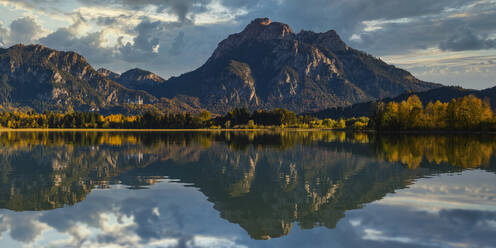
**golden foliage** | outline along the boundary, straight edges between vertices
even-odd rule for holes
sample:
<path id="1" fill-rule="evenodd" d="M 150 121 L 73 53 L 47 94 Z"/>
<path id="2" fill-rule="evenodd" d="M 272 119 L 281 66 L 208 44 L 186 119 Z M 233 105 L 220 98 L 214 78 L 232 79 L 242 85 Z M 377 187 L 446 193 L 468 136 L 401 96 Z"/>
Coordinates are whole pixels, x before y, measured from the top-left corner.
<path id="1" fill-rule="evenodd" d="M 416 95 L 412 95 L 405 101 L 399 102 L 380 103 L 372 110 L 370 125 L 376 129 L 381 130 L 483 130 L 496 130 L 496 121 L 489 103 L 471 95 L 456 99 L 452 99 L 449 103 L 443 103 L 439 101 L 434 102 L 430 102 L 424 107 L 421 101 Z"/>

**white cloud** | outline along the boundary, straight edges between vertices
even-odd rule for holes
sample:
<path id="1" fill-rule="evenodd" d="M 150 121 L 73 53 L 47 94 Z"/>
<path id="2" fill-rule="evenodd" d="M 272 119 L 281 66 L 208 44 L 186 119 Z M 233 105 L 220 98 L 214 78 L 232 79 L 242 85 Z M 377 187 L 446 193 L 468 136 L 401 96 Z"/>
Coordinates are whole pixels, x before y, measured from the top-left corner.
<path id="1" fill-rule="evenodd" d="M 213 0 L 210 4 L 206 6 L 207 11 L 195 15 L 194 19 L 194 23 L 198 25 L 213 24 L 220 23 L 224 23 L 228 22 L 235 21 L 237 17 L 248 14 L 247 10 L 243 8 L 233 10 L 226 7 L 218 0 Z"/>
<path id="2" fill-rule="evenodd" d="M 443 175 L 435 180 L 424 179 L 420 179 L 406 190 L 401 190 L 377 202 L 380 205 L 388 205 L 397 207 L 401 207 L 418 211 L 425 211 L 433 213 L 438 213 L 443 210 L 451 210 L 459 209 L 496 212 L 496 205 L 493 203 L 496 198 L 496 186 L 490 182 L 492 179 L 480 172 L 474 171 L 467 171 L 463 173 L 464 179 L 470 181 L 462 187 L 456 177 L 451 177 L 447 175 Z"/>
<path id="3" fill-rule="evenodd" d="M 496 49 L 475 51 L 460 51 L 454 52 L 442 51 L 437 48 L 429 48 L 429 49 L 413 51 L 409 53 L 380 57 L 385 61 L 412 72 L 415 76 L 423 80 L 437 82 L 450 85 L 463 85 L 464 87 L 480 89 L 494 86 L 496 75 L 496 64 L 492 63 L 496 58 Z"/>
<path id="4" fill-rule="evenodd" d="M 191 240 L 186 243 L 187 247 L 196 247 L 200 248 L 205 247 L 205 248 L 209 247 L 228 248 L 243 248 L 248 246 L 246 246 L 237 244 L 233 241 L 228 239 L 222 238 L 205 236 L 197 235 Z"/>
<path id="5" fill-rule="evenodd" d="M 364 230 L 365 234 L 362 238 L 366 240 L 379 241 L 381 242 L 386 241 L 390 241 L 402 243 L 414 243 L 414 240 L 411 239 L 407 237 L 393 237 L 385 236 L 382 231 L 367 228 L 365 229 Z"/>
<path id="6" fill-rule="evenodd" d="M 358 34 L 352 34 L 349 39 L 349 40 L 359 42 L 361 41 L 361 36 Z"/>
<path id="7" fill-rule="evenodd" d="M 387 24 L 406 24 L 413 21 L 412 20 L 411 18 L 400 18 L 398 19 L 388 20 L 380 19 L 376 20 L 372 20 L 362 21 L 362 22 L 365 26 L 363 29 L 363 31 L 367 32 L 371 32 L 383 29 L 383 26 Z"/>

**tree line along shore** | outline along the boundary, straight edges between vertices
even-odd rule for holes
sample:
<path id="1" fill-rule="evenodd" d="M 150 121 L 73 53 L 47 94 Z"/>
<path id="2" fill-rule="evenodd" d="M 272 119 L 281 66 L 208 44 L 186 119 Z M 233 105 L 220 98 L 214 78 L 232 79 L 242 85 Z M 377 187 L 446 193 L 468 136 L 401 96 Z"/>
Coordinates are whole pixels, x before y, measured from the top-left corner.
<path id="1" fill-rule="evenodd" d="M 167 113 L 149 112 L 139 115 L 133 115 L 113 114 L 104 116 L 96 112 L 75 112 L 65 113 L 47 112 L 43 113 L 25 112 L 6 112 L 0 113 L 0 127 L 14 129 L 35 129 L 39 128 L 62 129 L 250 129 L 283 128 L 314 129 L 318 128 L 335 129 L 342 129 L 353 126 L 364 128 L 368 125 L 368 117 L 335 120 L 331 119 L 325 119 L 321 120 L 308 115 L 297 116 L 294 112 L 283 109 L 276 109 L 268 111 L 264 110 L 259 110 L 251 112 L 246 108 L 236 108 L 225 115 L 221 116 L 214 116 L 209 111 L 204 111 L 198 114 L 184 113 Z"/>
<path id="2" fill-rule="evenodd" d="M 496 117 L 488 101 L 471 95 L 445 102 L 430 102 L 424 105 L 416 95 L 412 95 L 406 101 L 385 103 L 381 102 L 373 104 L 369 117 L 358 117 L 343 119 L 332 119 L 328 118 L 320 119 L 310 115 L 299 115 L 286 109 L 258 110 L 251 112 L 246 108 L 236 108 L 221 116 L 215 116 L 206 110 L 199 114 L 183 113 L 170 113 L 148 112 L 137 115 L 112 114 L 104 116 L 96 112 L 70 112 L 66 113 L 50 112 L 41 113 L 29 112 L 0 112 L 0 128 L 17 129 L 153 129 L 264 129 L 268 128 L 295 129 L 329 129 L 342 130 L 346 129 L 359 130 L 394 131 L 438 130 L 477 131 L 491 131 L 496 130 Z"/>

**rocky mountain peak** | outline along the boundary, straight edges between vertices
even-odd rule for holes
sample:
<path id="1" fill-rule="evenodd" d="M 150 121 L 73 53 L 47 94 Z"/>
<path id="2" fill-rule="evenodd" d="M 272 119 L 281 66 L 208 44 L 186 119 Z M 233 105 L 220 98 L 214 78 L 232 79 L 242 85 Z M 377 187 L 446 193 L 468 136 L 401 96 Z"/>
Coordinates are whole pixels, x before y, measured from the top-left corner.
<path id="1" fill-rule="evenodd" d="M 212 58 L 216 58 L 220 57 L 224 54 L 240 46 L 246 42 L 254 41 L 259 42 L 264 42 L 273 40 L 290 39 L 294 38 L 295 34 L 291 28 L 286 24 L 278 22 L 274 22 L 267 18 L 257 18 L 247 25 L 242 32 L 235 34 L 231 35 L 220 43 L 219 44 L 212 57 Z"/>
<path id="2" fill-rule="evenodd" d="M 9 49 L 29 49 L 31 50 L 36 49 L 41 50 L 39 49 L 44 49 L 48 48 L 42 45 L 38 44 L 27 45 L 19 43 L 20 44 L 16 44 L 10 47 Z"/>
<path id="3" fill-rule="evenodd" d="M 263 25 L 267 26 L 271 24 L 272 22 L 272 20 L 271 20 L 267 17 L 263 18 L 257 18 L 253 20 L 250 24 L 251 25 L 255 25 L 253 24 L 259 25 Z"/>
<path id="4" fill-rule="evenodd" d="M 256 18 L 248 25 L 245 28 L 240 34 L 241 38 L 244 38 L 262 40 L 283 39 L 286 37 L 294 35 L 293 30 L 286 24 L 278 22 L 273 22 L 268 18 Z"/>
<path id="5" fill-rule="evenodd" d="M 137 68 L 134 68 L 123 73 L 117 77 L 112 78 L 112 76 L 108 76 L 108 77 L 122 85 L 130 89 L 141 90 L 150 90 L 154 87 L 159 85 L 165 82 L 165 80 L 159 76 L 151 72 Z M 102 72 L 106 72 L 102 70 Z"/>

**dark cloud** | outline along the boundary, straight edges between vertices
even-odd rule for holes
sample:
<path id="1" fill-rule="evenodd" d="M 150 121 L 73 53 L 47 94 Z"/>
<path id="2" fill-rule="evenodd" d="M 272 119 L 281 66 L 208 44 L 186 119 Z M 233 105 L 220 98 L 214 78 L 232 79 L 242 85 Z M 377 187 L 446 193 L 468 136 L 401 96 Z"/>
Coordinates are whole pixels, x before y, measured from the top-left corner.
<path id="1" fill-rule="evenodd" d="M 3 1 L 10 2 L 21 2 L 23 3 L 36 5 L 39 4 L 50 4 L 59 3 L 65 0 L 5 0 Z"/>
<path id="2" fill-rule="evenodd" d="M 350 45 L 378 55 L 387 55 L 401 53 L 405 53 L 411 50 L 440 47 L 446 50 L 452 50 L 456 46 L 460 50 L 474 50 L 491 48 L 490 42 L 476 41 L 480 44 L 466 44 L 469 42 L 474 43 L 474 38 L 481 39 L 490 35 L 496 33 L 496 7 L 494 9 L 481 14 L 464 16 L 439 17 L 425 16 L 403 22 L 397 22 L 378 24 L 379 29 L 368 32 L 357 32 L 360 36 L 361 40 L 353 40 L 349 41 Z M 462 43 L 465 43 L 465 49 L 462 49 Z"/>
<path id="3" fill-rule="evenodd" d="M 40 5 L 48 4 L 47 5 L 59 3 L 63 0 L 2 0 L 5 2 L 17 3 L 21 3 L 27 6 L 29 6 L 35 8 L 40 7 Z"/>
<path id="4" fill-rule="evenodd" d="M 192 21 L 188 18 L 188 14 L 194 14 L 204 12 L 206 9 L 206 5 L 212 1 L 208 0 L 142 0 L 138 1 L 134 0 L 79 0 L 81 4 L 88 5 L 115 5 L 124 7 L 135 10 L 143 9 L 147 7 L 152 6 L 156 7 L 156 12 L 160 13 L 163 12 L 171 12 L 175 14 L 178 18 L 180 22 L 188 22 Z"/>
<path id="5" fill-rule="evenodd" d="M 491 227 L 491 222 L 496 220 L 496 212 L 462 209 L 448 209 L 442 210 L 438 213 L 431 213 L 417 210 L 403 206 L 372 205 L 359 212 L 349 212 L 349 220 L 354 220 L 359 221 L 359 225 L 351 227 L 350 223 L 343 222 L 341 228 L 348 226 L 354 231 L 346 234 L 344 238 L 346 243 L 345 247 L 398 247 L 400 243 L 402 247 L 447 247 L 456 244 L 466 244 L 471 247 L 487 247 L 496 241 L 495 236 L 490 234 L 495 230 Z M 378 234 L 375 236 L 371 235 L 364 239 L 367 235 L 367 230 L 373 230 Z M 401 220 L 402 225 L 397 225 L 397 220 Z M 360 240 L 360 245 L 357 244 L 356 240 Z"/>
<path id="6" fill-rule="evenodd" d="M 446 40 L 441 42 L 439 46 L 442 50 L 456 51 L 475 50 L 487 49 L 496 48 L 496 39 L 489 39 L 483 36 L 475 34 L 473 30 L 460 30 L 454 34 Z"/>
<path id="7" fill-rule="evenodd" d="M 420 48 L 441 46 L 449 50 L 463 49 L 466 42 L 470 50 L 477 49 L 485 49 L 492 46 L 494 40 L 474 40 L 474 38 L 483 38 L 496 32 L 496 10 L 494 3 L 477 0 L 441 0 L 437 1 L 425 0 L 412 1 L 408 0 L 351 0 L 347 1 L 333 0 L 310 0 L 306 1 L 292 0 L 283 1 L 275 0 L 254 0 L 250 1 L 232 0 L 222 0 L 221 3 L 233 13 L 241 9 L 247 10 L 247 14 L 236 17 L 240 29 L 254 18 L 267 16 L 275 20 L 289 23 L 295 30 L 306 29 L 318 31 L 326 31 L 330 29 L 336 29 L 343 39 L 360 49 L 367 49 L 372 53 L 383 55 Z M 114 6 L 137 10 L 153 6 L 158 13 L 168 12 L 176 15 L 180 23 L 191 23 L 197 14 L 205 12 L 211 0 L 79 0 L 81 5 L 102 6 Z M 474 30 L 474 36 L 452 36 L 451 31 L 458 29 L 458 25 L 468 26 Z M 98 17 L 97 24 L 102 25 L 114 25 L 121 17 Z M 380 21 L 384 22 L 378 29 L 370 32 L 363 32 L 367 21 Z M 23 0 L 30 4 L 53 2 L 57 0 Z M 449 15 L 466 12 L 473 15 L 461 18 L 453 18 Z M 363 42 L 348 39 L 354 34 L 361 34 Z M 157 43 L 157 40 L 151 40 L 147 37 L 141 37 L 145 43 Z M 137 52 L 131 48 L 126 46 L 126 51 Z M 397 49 L 388 50 L 391 44 Z M 160 33 L 166 30 L 155 30 Z M 481 14 L 486 17 L 480 19 Z M 144 27 L 135 27 L 139 29 Z"/>
<path id="8" fill-rule="evenodd" d="M 29 17 L 25 17 L 19 18 L 11 22 L 8 29 L 2 27 L 0 22 L 0 46 L 8 46 L 19 43 L 27 44 L 31 44 L 42 29 L 42 28 L 33 18 Z"/>
<path id="9" fill-rule="evenodd" d="M 34 19 L 29 17 L 25 17 L 23 18 L 17 19 L 13 21 L 10 25 L 10 38 L 12 43 L 30 43 L 34 40 L 33 39 L 41 29 L 41 26 L 37 23 L 36 23 Z"/>
<path id="10" fill-rule="evenodd" d="M 23 242 L 28 243 L 32 241 L 43 231 L 43 227 L 35 222 L 35 219 L 33 219 L 28 215 L 20 215 L 10 222 L 10 234 L 13 239 Z"/>
<path id="11" fill-rule="evenodd" d="M 122 15 L 118 17 L 113 17 L 103 16 L 97 17 L 96 22 L 98 25 L 103 26 L 111 26 L 115 25 L 119 23 L 119 20 L 125 19 L 127 17 Z"/>
<path id="12" fill-rule="evenodd" d="M 67 28 L 61 28 L 56 31 L 43 38 L 39 39 L 39 43 L 51 48 L 59 50 L 74 51 L 81 54 L 87 58 L 90 63 L 109 63 L 114 59 L 113 52 L 113 48 L 107 48 L 102 46 L 102 42 L 104 41 L 103 32 L 98 32 L 90 33 L 82 37 L 78 37 L 72 32 Z"/>
<path id="13" fill-rule="evenodd" d="M 474 29 L 476 34 L 482 36 L 496 33 L 496 7 L 494 3 L 488 3 L 478 0 L 442 0 L 438 1 L 422 0 L 417 1 L 401 0 L 352 0 L 346 1 L 310 0 L 306 1 L 290 0 L 282 2 L 274 0 L 262 1 L 236 1 L 224 0 L 223 4 L 231 9 L 244 8 L 248 10 L 247 14 L 237 20 L 246 24 L 253 18 L 267 16 L 274 20 L 285 22 L 291 25 L 294 30 L 307 29 L 322 32 L 331 29 L 335 29 L 343 39 L 358 49 L 364 49 L 373 54 L 382 55 L 394 54 L 400 52 L 404 53 L 416 49 L 423 49 L 427 47 L 436 47 L 462 25 L 469 26 Z M 373 22 L 377 23 L 377 29 L 366 31 L 368 21 L 369 25 Z M 363 41 L 349 40 L 353 34 L 360 34 Z M 456 14 L 469 14 L 466 16 L 456 17 Z"/>
<path id="14" fill-rule="evenodd" d="M 144 19 L 140 24 L 135 27 L 136 36 L 133 40 L 133 43 L 129 42 L 120 45 L 119 49 L 123 59 L 129 62 L 136 62 L 145 61 L 156 56 L 160 47 L 160 37 L 166 30 L 166 23 L 159 21 L 152 22 L 148 19 Z"/>
<path id="15" fill-rule="evenodd" d="M 179 33 L 174 40 L 170 48 L 169 53 L 171 55 L 179 55 L 181 52 L 181 50 L 184 46 L 184 32 L 179 32 Z"/>
<path id="16" fill-rule="evenodd" d="M 403 18 L 409 18 L 439 13 L 447 9 L 456 8 L 478 1 L 476 0 L 440 0 L 435 2 L 428 0 L 411 1 L 407 0 L 351 0 L 347 1 L 333 0 L 309 0 L 304 2 L 297 0 L 280 1 L 274 0 L 261 1 L 259 0 L 247 1 L 233 0 L 223 0 L 222 3 L 231 8 L 248 8 L 249 11 L 246 16 L 250 19 L 257 17 L 266 16 L 292 24 L 297 30 L 301 28 L 312 29 L 318 31 L 326 31 L 330 28 L 334 28 L 341 33 L 353 32 L 362 27 L 363 27 L 362 21 L 373 20 L 389 20 Z"/>
<path id="17" fill-rule="evenodd" d="M 166 23 L 159 21 L 151 22 L 150 20 L 146 19 L 138 25 L 135 29 L 138 35 L 134 39 L 134 46 L 135 48 L 144 52 L 153 52 L 154 47 L 158 46 L 160 39 L 156 36 L 158 36 L 166 31 Z"/>
<path id="18" fill-rule="evenodd" d="M 219 42 L 230 34 L 239 30 L 238 25 L 226 24 L 216 24 L 199 26 L 188 23 L 173 22 L 153 21 L 146 18 L 129 33 L 136 35 L 132 42 L 125 42 L 120 41 L 118 45 L 118 58 L 126 63 L 117 68 L 113 65 L 106 66 L 118 71 L 123 71 L 133 67 L 143 67 L 149 70 L 157 72 L 166 77 L 194 69 L 204 63 L 211 54 Z"/>

